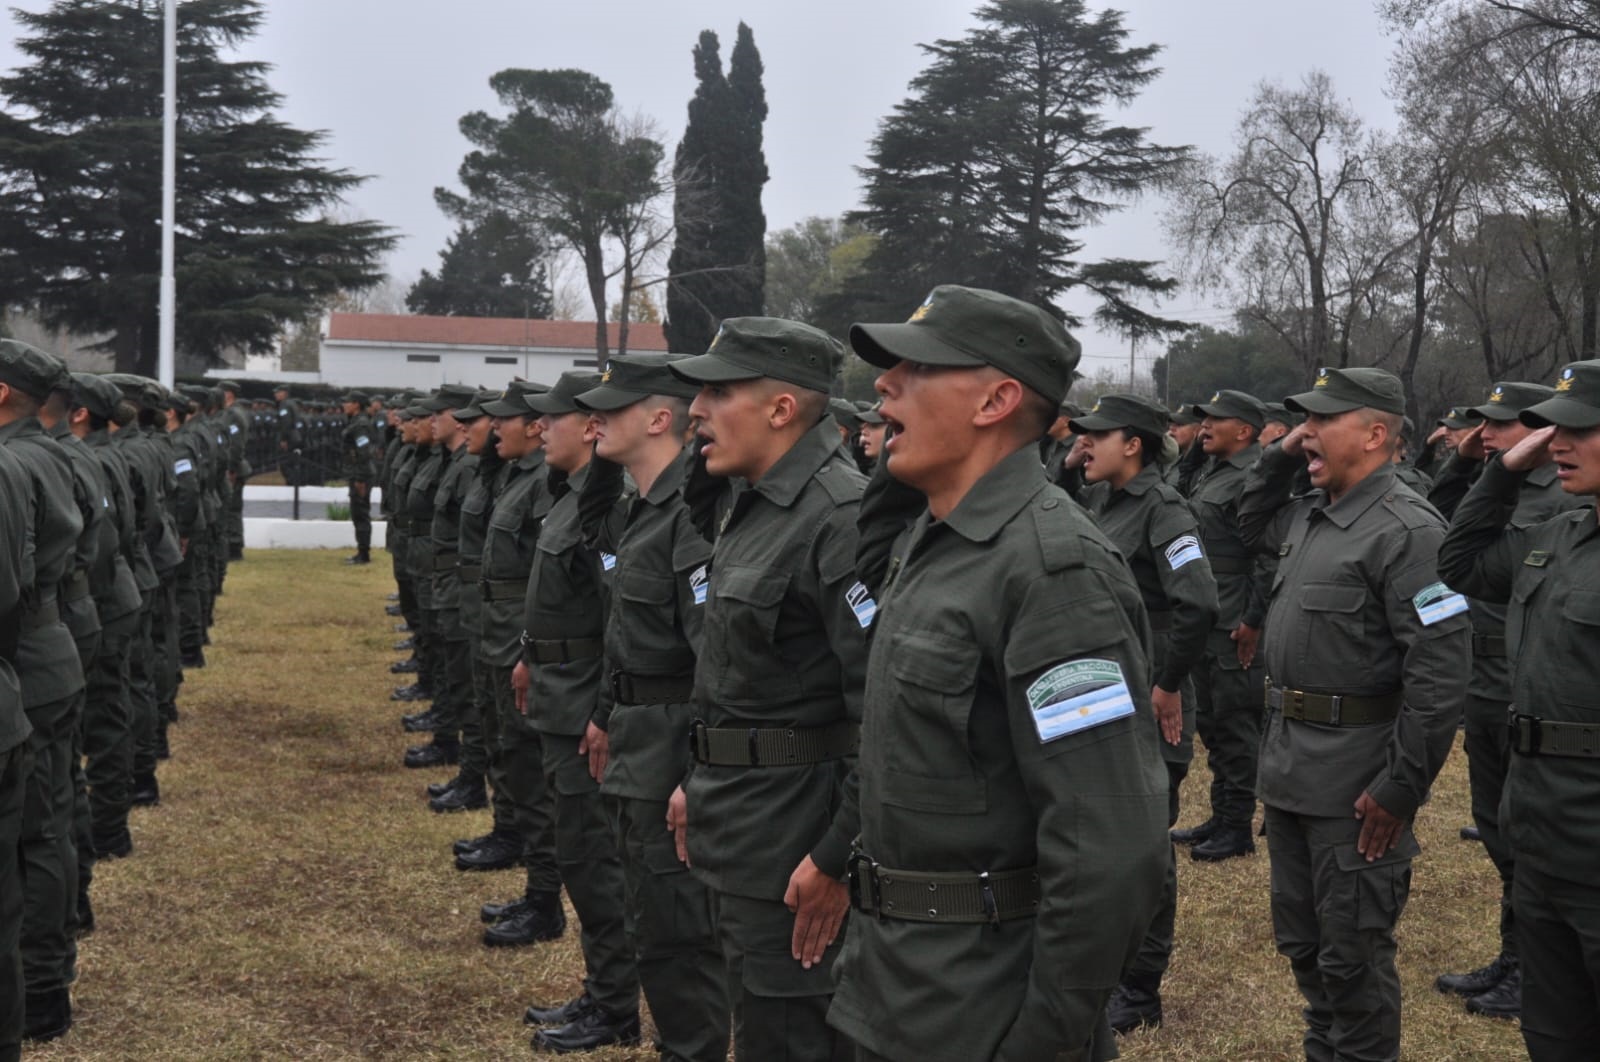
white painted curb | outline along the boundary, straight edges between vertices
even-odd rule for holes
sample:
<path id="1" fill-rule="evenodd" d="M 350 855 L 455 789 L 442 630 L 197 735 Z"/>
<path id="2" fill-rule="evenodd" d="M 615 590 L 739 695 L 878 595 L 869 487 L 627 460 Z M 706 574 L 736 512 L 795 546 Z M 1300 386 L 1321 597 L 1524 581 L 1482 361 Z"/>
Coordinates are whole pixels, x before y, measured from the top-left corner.
<path id="1" fill-rule="evenodd" d="M 354 549 L 354 530 L 350 521 L 308 520 L 297 521 L 279 518 L 246 518 L 244 522 L 245 547 L 255 549 Z M 385 547 L 387 525 L 385 521 L 374 521 L 372 525 L 372 549 L 377 550 Z"/>

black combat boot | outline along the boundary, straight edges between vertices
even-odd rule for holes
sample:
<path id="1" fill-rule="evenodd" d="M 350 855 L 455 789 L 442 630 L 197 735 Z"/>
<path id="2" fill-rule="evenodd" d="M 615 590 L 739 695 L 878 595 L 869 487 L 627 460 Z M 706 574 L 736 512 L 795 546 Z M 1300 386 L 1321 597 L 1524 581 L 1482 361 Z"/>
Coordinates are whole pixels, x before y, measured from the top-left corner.
<path id="1" fill-rule="evenodd" d="M 540 892 L 530 894 L 524 907 L 492 923 L 483 932 L 483 943 L 490 947 L 512 947 L 559 939 L 566 929 L 566 919 L 559 892 Z"/>
<path id="2" fill-rule="evenodd" d="M 637 1013 L 619 1016 L 612 1015 L 596 1006 L 588 1009 L 571 1022 L 560 1027 L 539 1029 L 532 1037 L 531 1046 L 537 1051 L 560 1054 L 586 1052 L 608 1045 L 636 1045 L 640 1039 L 640 1025 Z"/>
<path id="3" fill-rule="evenodd" d="M 399 661 L 391 664 L 390 671 L 393 674 L 409 674 L 418 673 L 420 666 L 419 661 L 414 657 L 408 659 Z"/>
<path id="4" fill-rule="evenodd" d="M 1114 1031 L 1120 1034 L 1126 1034 L 1142 1026 L 1159 1027 L 1162 1022 L 1162 1007 L 1159 989 L 1160 976 L 1142 975 L 1130 975 L 1114 989 L 1107 1006 L 1107 1019 Z"/>
<path id="5" fill-rule="evenodd" d="M 345 564 L 350 565 L 366 565 L 371 563 L 370 555 L 367 550 L 358 550 L 357 553 L 346 559 Z"/>
<path id="6" fill-rule="evenodd" d="M 1198 844 L 1210 839 L 1222 826 L 1221 820 L 1213 816 L 1204 822 L 1194 827 L 1172 830 L 1170 836 L 1172 843 L 1180 845 L 1191 845 Z"/>
<path id="7" fill-rule="evenodd" d="M 1194 861 L 1217 862 L 1254 853 L 1255 845 L 1249 824 L 1242 827 L 1221 826 L 1207 839 L 1191 848 L 1191 857 Z"/>
<path id="8" fill-rule="evenodd" d="M 1440 975 L 1435 981 L 1435 989 L 1442 993 L 1459 995 L 1470 998 L 1479 996 L 1491 990 L 1517 970 L 1518 962 L 1502 953 L 1485 966 L 1465 973 Z"/>
<path id="9" fill-rule="evenodd" d="M 64 987 L 43 991 L 26 991 L 25 1004 L 24 1040 L 34 1042 L 45 1042 L 57 1039 L 67 1033 L 73 1025 L 69 990 Z"/>
<path id="10" fill-rule="evenodd" d="M 130 805 L 136 807 L 145 807 L 158 806 L 160 802 L 160 790 L 155 774 L 151 772 L 134 775 L 132 789 L 130 795 Z"/>
<path id="11" fill-rule="evenodd" d="M 514 916 L 526 908 L 530 902 L 525 894 L 509 901 L 484 903 L 480 908 L 480 920 L 486 925 Z M 531 1024 L 565 1024 L 568 1019 L 552 1022 L 547 1021 L 529 1022 Z M 530 1013 L 536 1008 L 529 1007 Z"/>
<path id="12" fill-rule="evenodd" d="M 456 869 L 464 871 L 486 871 L 508 869 L 517 865 L 522 857 L 523 842 L 520 837 L 507 832 L 495 831 L 481 844 L 469 851 L 458 854 L 455 859 Z"/>
<path id="13" fill-rule="evenodd" d="M 431 691 L 419 682 L 411 685 L 395 689 L 391 694 L 391 700 L 405 702 L 411 702 L 432 700 Z"/>
<path id="14" fill-rule="evenodd" d="M 1503 1019 L 1520 1019 L 1522 996 L 1522 979 L 1519 965 L 1512 964 L 1507 975 L 1493 987 L 1482 993 L 1468 998 L 1465 1007 L 1468 1012 L 1477 1015 Z"/>
<path id="15" fill-rule="evenodd" d="M 411 733 L 420 733 L 431 732 L 438 728 L 439 721 L 436 711 L 431 707 L 423 711 L 406 715 L 401 717 L 402 726 L 405 731 Z"/>
<path id="16" fill-rule="evenodd" d="M 436 733 L 433 741 L 423 745 L 410 747 L 406 751 L 403 762 L 405 767 L 412 769 L 430 768 L 456 764 L 459 758 L 459 742 L 456 738 L 445 737 Z"/>
<path id="17" fill-rule="evenodd" d="M 529 1025 L 552 1026 L 565 1025 L 575 1020 L 585 1012 L 595 1006 L 595 1002 L 586 991 L 578 997 L 561 1004 L 552 1006 L 531 1005 L 525 1011 L 524 1022 Z"/>
<path id="18" fill-rule="evenodd" d="M 436 813 L 446 813 L 482 809 L 488 807 L 488 795 L 484 782 L 463 779 L 460 783 L 447 789 L 444 793 L 430 798 L 429 808 Z"/>

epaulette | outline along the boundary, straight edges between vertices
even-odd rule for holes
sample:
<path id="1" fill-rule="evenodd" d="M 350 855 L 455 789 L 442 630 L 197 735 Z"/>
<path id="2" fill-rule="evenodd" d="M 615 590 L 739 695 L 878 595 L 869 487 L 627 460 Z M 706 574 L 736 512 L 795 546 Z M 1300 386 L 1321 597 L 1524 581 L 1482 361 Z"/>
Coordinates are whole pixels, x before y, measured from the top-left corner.
<path id="1" fill-rule="evenodd" d="M 1088 520 L 1071 500 L 1063 497 L 1059 492 L 1046 489 L 1029 504 L 1045 570 L 1051 572 L 1079 566 L 1083 563 L 1083 550 L 1078 532 L 1074 525 L 1073 513 L 1078 513 L 1082 519 Z"/>
<path id="2" fill-rule="evenodd" d="M 1389 492 L 1383 499 L 1384 506 L 1398 518 L 1407 530 L 1413 530 L 1429 527 L 1442 527 L 1449 524 L 1434 506 L 1411 491 Z"/>
<path id="3" fill-rule="evenodd" d="M 866 479 L 857 468 L 841 459 L 827 461 L 813 478 L 827 494 L 835 506 L 859 502 L 866 484 Z"/>

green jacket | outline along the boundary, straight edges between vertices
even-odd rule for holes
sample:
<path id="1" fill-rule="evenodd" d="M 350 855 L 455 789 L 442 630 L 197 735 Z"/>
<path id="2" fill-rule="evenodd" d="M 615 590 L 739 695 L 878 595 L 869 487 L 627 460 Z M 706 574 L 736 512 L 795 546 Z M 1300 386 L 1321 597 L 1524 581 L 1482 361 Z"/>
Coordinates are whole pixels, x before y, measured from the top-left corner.
<path id="1" fill-rule="evenodd" d="M 1008 457 L 976 483 L 946 520 L 933 521 L 924 510 L 907 531 L 892 491 L 869 490 L 861 510 L 862 581 L 879 593 L 866 680 L 859 770 L 860 850 L 887 869 L 971 874 L 1036 867 L 1041 900 L 1037 915 L 990 924 L 929 923 L 853 916 L 835 971 L 837 986 L 829 1021 L 872 1051 L 894 1058 L 956 1062 L 1085 1058 L 1106 1002 L 1138 948 L 1161 895 L 1169 859 L 1167 783 L 1149 703 L 1149 629 L 1138 589 L 1122 558 L 1082 510 L 1048 481 L 1031 445 Z M 881 521 L 896 539 L 887 554 L 879 552 Z"/>
<path id="2" fill-rule="evenodd" d="M 504 479 L 488 515 L 482 553 L 482 577 L 484 581 L 484 600 L 482 609 L 480 658 L 497 667 L 512 668 L 521 656 L 520 643 L 529 578 L 542 525 L 553 503 L 548 488 L 548 471 L 542 452 L 536 451 L 502 467 Z"/>
<path id="3" fill-rule="evenodd" d="M 807 433 L 756 483 L 739 491 L 724 518 L 713 549 L 701 647 L 695 672 L 695 703 L 701 719 L 712 728 L 814 728 L 860 721 L 869 629 L 877 606 L 856 576 L 857 516 L 864 479 L 840 444 L 836 426 L 827 420 Z M 858 828 L 854 755 L 798 766 L 695 765 L 687 784 L 690 863 L 695 874 L 718 891 L 781 902 L 793 871 L 808 853 L 823 871 L 841 878 Z"/>
<path id="4" fill-rule="evenodd" d="M 341 434 L 343 477 L 351 483 L 361 482 L 371 486 L 377 477 L 377 460 L 378 432 L 366 414 L 362 413 L 351 419 L 342 427 Z"/>
<path id="5" fill-rule="evenodd" d="M 1253 444 L 1229 458 L 1210 457 L 1200 471 L 1188 499 L 1198 522 L 1200 538 L 1217 583 L 1219 609 L 1215 629 L 1231 631 L 1241 623 L 1258 629 L 1264 621 L 1277 558 L 1253 554 L 1241 538 L 1239 527 L 1239 501 L 1246 475 L 1262 453 L 1260 447 Z"/>
<path id="6" fill-rule="evenodd" d="M 1512 699 L 1518 711 L 1554 722 L 1600 724 L 1600 527 L 1594 507 L 1565 513 L 1530 527 L 1514 525 L 1524 475 L 1505 470 L 1498 459 L 1492 461 L 1459 507 L 1439 555 L 1439 573 L 1451 587 L 1476 599 L 1506 604 L 1506 635 L 1513 674 Z M 1501 815 L 1519 863 L 1568 881 L 1593 882 L 1600 877 L 1600 759 L 1512 754 Z"/>
<path id="7" fill-rule="evenodd" d="M 1241 532 L 1249 545 L 1279 560 L 1260 652 L 1270 685 L 1316 694 L 1356 696 L 1402 695 L 1403 705 L 1392 723 L 1333 726 L 1285 718 L 1280 711 L 1269 712 L 1258 763 L 1258 796 L 1268 805 L 1301 815 L 1347 819 L 1364 790 L 1393 815 L 1410 820 L 1424 801 L 1451 748 L 1461 714 L 1470 668 L 1470 627 L 1464 602 L 1440 583 L 1436 565 L 1446 523 L 1433 507 L 1398 481 L 1393 465 L 1381 466 L 1332 504 L 1323 490 L 1290 500 L 1292 479 L 1303 462 L 1273 446 L 1250 474 L 1239 508 Z M 1395 857 L 1415 855 L 1414 840 L 1395 852 Z"/>
<path id="8" fill-rule="evenodd" d="M 35 516 L 32 480 L 23 464 L 4 447 L 0 445 L 0 494 L 7 502 L 0 506 L 0 752 L 8 752 L 24 742 L 33 730 L 24 710 L 16 663 L 27 599 L 32 592 L 34 551 L 29 525 Z"/>

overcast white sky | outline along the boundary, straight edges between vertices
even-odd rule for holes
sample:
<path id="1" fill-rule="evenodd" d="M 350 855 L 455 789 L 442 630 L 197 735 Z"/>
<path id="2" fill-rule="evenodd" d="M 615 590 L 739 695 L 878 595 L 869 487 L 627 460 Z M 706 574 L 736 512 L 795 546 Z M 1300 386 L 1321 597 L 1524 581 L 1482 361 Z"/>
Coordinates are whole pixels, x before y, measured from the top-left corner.
<path id="1" fill-rule="evenodd" d="M 834 215 L 857 206 L 861 189 L 856 171 L 878 122 L 905 95 L 907 83 L 925 64 L 917 43 L 961 35 L 979 0 L 680 0 L 674 3 L 593 0 L 268 0 L 265 27 L 243 54 L 273 63 L 272 85 L 286 97 L 281 116 L 299 127 L 325 130 L 330 161 L 373 178 L 350 198 L 351 212 L 388 223 L 404 234 L 390 269 L 405 278 L 433 265 L 452 228 L 431 201 L 435 185 L 451 185 L 466 146 L 455 125 L 464 112 L 495 105 L 486 78 L 503 67 L 578 67 L 611 82 L 621 106 L 654 116 L 674 148 L 694 86 L 690 51 L 703 27 L 718 32 L 726 60 L 740 19 L 750 23 L 763 57 L 770 113 L 765 132 L 770 181 L 763 197 L 770 230 L 815 214 Z M 1392 125 L 1392 109 L 1383 92 L 1389 44 L 1367 0 L 1121 0 L 1132 43 L 1161 42 L 1163 74 L 1127 113 L 1157 141 L 1226 153 L 1241 108 L 1257 81 L 1294 81 L 1314 66 L 1329 71 L 1338 89 L 1375 125 Z M 1167 258 L 1158 222 L 1160 202 L 1146 199 L 1088 234 L 1086 257 Z M 1085 331 L 1086 372 L 1127 360 L 1119 340 Z M 1163 308 L 1167 314 L 1222 324 L 1225 316 L 1194 294 L 1181 293 Z M 19 65 L 14 22 L 0 33 L 0 68 Z M 43 11 L 49 0 L 12 0 L 11 6 Z"/>

